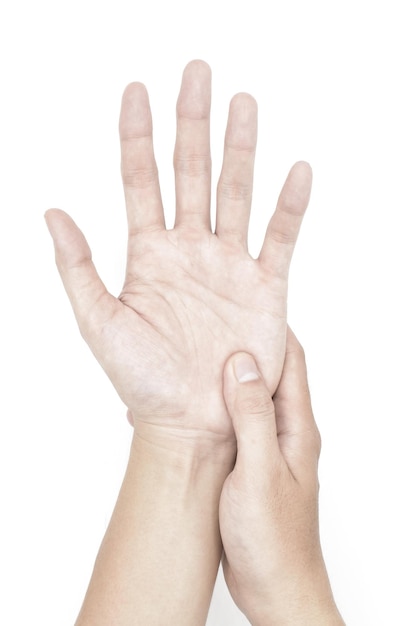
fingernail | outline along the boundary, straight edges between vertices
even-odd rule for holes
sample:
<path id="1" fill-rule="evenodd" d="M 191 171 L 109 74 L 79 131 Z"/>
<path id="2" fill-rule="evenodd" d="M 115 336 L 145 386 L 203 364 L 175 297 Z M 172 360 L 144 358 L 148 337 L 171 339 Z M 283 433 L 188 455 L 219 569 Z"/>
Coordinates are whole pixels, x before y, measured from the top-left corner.
<path id="1" fill-rule="evenodd" d="M 235 359 L 234 366 L 234 372 L 237 379 L 239 383 L 243 383 L 256 380 L 260 378 L 260 375 L 255 362 L 253 358 L 249 355 L 243 355 Z"/>

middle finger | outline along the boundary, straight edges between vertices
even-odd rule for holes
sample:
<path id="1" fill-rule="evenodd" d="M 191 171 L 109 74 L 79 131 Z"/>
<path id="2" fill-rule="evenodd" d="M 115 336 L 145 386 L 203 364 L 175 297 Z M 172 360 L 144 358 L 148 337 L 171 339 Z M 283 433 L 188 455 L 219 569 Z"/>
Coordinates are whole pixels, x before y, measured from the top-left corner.
<path id="1" fill-rule="evenodd" d="M 202 61 L 192 61 L 185 68 L 177 104 L 177 133 L 174 157 L 174 162 L 176 193 L 176 212 L 175 227 L 188 227 L 200 229 L 210 229 L 211 158 L 210 153 L 210 116 L 211 94 L 211 71 L 208 65 Z"/>

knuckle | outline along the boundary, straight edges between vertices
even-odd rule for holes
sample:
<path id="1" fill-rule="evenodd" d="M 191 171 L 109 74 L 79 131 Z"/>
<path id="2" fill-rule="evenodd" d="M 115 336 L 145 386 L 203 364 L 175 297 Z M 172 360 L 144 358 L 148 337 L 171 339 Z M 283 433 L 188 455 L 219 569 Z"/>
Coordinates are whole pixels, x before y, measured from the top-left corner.
<path id="1" fill-rule="evenodd" d="M 313 425 L 305 434 L 307 444 L 309 449 L 314 457 L 318 461 L 320 457 L 321 452 L 322 444 L 321 436 L 319 431 L 317 425 Z"/>
<path id="2" fill-rule="evenodd" d="M 284 227 L 276 225 L 270 229 L 269 235 L 273 243 L 283 245 L 294 246 L 297 238 L 297 231 L 289 227 Z"/>
<path id="3" fill-rule="evenodd" d="M 273 403 L 272 400 L 265 389 L 252 391 L 239 395 L 236 400 L 236 409 L 239 414 L 247 416 L 252 416 L 258 418 L 262 417 L 269 418 L 274 411 Z"/>
<path id="4" fill-rule="evenodd" d="M 188 178 L 197 178 L 208 175 L 211 169 L 211 159 L 209 155 L 205 154 L 190 154 L 186 155 L 176 154 L 175 159 L 175 168 L 177 173 Z"/>
<path id="5" fill-rule="evenodd" d="M 158 178 L 158 173 L 156 167 L 130 168 L 122 167 L 122 180 L 125 187 L 135 189 L 145 189 L 156 182 Z"/>
<path id="6" fill-rule="evenodd" d="M 234 181 L 221 181 L 218 191 L 221 198 L 230 201 L 242 201 L 251 200 L 252 196 L 252 185 L 246 183 Z"/>

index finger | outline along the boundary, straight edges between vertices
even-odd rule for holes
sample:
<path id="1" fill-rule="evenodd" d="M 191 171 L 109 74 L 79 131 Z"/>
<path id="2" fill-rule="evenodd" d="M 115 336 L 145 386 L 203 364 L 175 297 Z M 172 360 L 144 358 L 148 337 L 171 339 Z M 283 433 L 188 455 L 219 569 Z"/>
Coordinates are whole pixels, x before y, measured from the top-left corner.
<path id="1" fill-rule="evenodd" d="M 159 183 L 158 172 L 154 154 L 152 132 L 152 122 L 151 113 L 147 91 L 144 85 L 140 83 L 132 83 L 126 87 L 123 95 L 120 116 L 119 129 L 121 148 L 121 171 L 126 203 L 129 234 L 133 236 L 139 232 L 144 230 L 165 228 L 165 224 Z"/>

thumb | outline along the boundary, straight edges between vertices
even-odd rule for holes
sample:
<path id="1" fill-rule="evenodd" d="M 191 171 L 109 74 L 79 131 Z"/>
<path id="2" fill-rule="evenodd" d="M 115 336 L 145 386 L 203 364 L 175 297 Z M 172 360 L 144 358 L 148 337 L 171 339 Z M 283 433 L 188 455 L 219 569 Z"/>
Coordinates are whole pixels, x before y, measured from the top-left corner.
<path id="1" fill-rule="evenodd" d="M 274 405 L 269 392 L 253 358 L 249 353 L 239 352 L 230 357 L 226 364 L 224 372 L 224 399 L 234 427 L 238 449 L 237 463 L 247 464 L 251 467 L 263 466 L 271 459 L 271 455 L 275 458 L 278 452 L 276 423 Z"/>
<path id="2" fill-rule="evenodd" d="M 45 217 L 48 228 L 54 242 L 56 262 L 63 283 L 69 298 L 81 331 L 84 336 L 88 330 L 89 323 L 93 309 L 99 318 L 108 319 L 110 311 L 114 309 L 114 298 L 108 293 L 93 264 L 90 249 L 84 236 L 70 217 L 63 211 L 56 209 L 46 211 Z M 95 306 L 100 302 L 100 307 Z M 100 323 L 100 319 L 94 321 Z"/>

